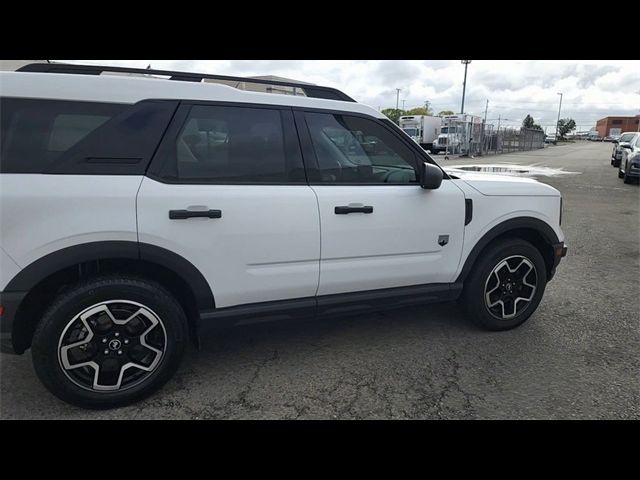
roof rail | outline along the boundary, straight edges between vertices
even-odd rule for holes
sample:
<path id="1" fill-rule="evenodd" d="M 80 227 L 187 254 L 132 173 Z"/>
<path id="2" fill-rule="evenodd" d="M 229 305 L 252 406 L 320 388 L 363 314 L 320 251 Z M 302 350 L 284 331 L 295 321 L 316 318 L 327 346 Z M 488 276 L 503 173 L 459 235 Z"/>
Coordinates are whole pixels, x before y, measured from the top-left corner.
<path id="1" fill-rule="evenodd" d="M 32 63 L 15 70 L 21 72 L 59 73 L 70 74 L 99 75 L 104 72 L 114 72 L 148 74 L 168 76 L 170 80 L 200 82 L 204 79 L 222 80 L 292 87 L 302 90 L 307 97 L 354 102 L 355 100 L 335 88 L 291 82 L 245 77 L 230 76 L 196 73 L 149 69 L 108 66 L 95 66 L 91 65 Z"/>

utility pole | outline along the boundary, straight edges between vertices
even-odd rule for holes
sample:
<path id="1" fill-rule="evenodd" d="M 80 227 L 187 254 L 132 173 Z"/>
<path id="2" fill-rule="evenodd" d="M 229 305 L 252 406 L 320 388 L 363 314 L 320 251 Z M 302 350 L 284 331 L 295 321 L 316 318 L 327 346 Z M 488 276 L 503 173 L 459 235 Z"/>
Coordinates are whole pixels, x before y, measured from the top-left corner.
<path id="1" fill-rule="evenodd" d="M 497 128 L 498 132 L 499 132 L 501 117 L 501 115 L 499 115 L 498 123 L 498 127 Z"/>
<path id="2" fill-rule="evenodd" d="M 425 108 L 428 112 L 429 109 L 429 105 L 430 103 L 427 99 L 425 102 Z"/>
<path id="3" fill-rule="evenodd" d="M 399 108 L 399 92 L 402 90 L 398 88 L 396 88 L 397 93 L 396 108 L 396 112 Z"/>
<path id="4" fill-rule="evenodd" d="M 402 110 L 404 111 L 405 109 L 405 105 L 406 99 L 403 99 L 402 102 L 402 108 L 403 106 Z"/>
<path id="5" fill-rule="evenodd" d="M 560 94 L 560 102 L 559 106 L 558 115 L 556 126 L 556 133 L 555 135 L 557 141 L 558 139 L 558 129 L 560 117 L 561 107 L 563 95 L 563 93 L 558 93 L 559 96 Z"/>
<path id="6" fill-rule="evenodd" d="M 464 114 L 464 104 L 466 89 L 467 69 L 469 63 L 471 63 L 471 60 L 461 60 L 461 63 L 465 65 L 465 71 L 463 85 L 463 93 L 462 97 L 461 114 Z"/>
<path id="7" fill-rule="evenodd" d="M 484 118 L 482 126 L 482 131 L 480 147 L 480 155 L 484 154 L 483 153 L 484 140 L 485 136 L 485 131 L 487 127 L 486 124 L 487 119 L 488 103 L 488 99 L 486 100 L 485 113 Z"/>

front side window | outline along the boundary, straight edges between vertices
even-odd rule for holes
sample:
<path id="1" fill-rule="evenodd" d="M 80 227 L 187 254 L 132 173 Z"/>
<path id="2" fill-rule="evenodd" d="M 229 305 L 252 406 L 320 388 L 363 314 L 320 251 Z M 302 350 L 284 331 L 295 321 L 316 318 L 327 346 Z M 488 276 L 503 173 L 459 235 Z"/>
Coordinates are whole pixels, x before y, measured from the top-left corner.
<path id="1" fill-rule="evenodd" d="M 176 177 L 180 180 L 219 183 L 285 183 L 304 179 L 304 172 L 300 157 L 287 155 L 281 110 L 241 107 L 196 105 L 192 107 L 177 138 L 170 165 L 175 171 L 169 172 L 169 176 Z"/>
<path id="2" fill-rule="evenodd" d="M 411 149 L 403 143 L 383 126 L 374 121 L 365 118 L 331 114 L 306 113 L 305 117 L 317 159 L 319 174 L 316 178 L 322 183 L 358 183 L 381 184 L 404 184 L 416 182 L 415 163 L 415 156 Z"/>

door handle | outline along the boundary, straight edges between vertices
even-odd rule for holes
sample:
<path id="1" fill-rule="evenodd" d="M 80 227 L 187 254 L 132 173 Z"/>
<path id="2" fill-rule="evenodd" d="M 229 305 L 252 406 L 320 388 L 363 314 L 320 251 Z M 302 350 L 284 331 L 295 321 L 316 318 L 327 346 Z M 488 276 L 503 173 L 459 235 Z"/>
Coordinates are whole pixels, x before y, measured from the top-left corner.
<path id="1" fill-rule="evenodd" d="M 222 210 L 206 210 L 202 211 L 182 210 L 169 210 L 169 218 L 173 220 L 185 219 L 198 217 L 211 218 L 213 219 L 222 217 Z"/>
<path id="2" fill-rule="evenodd" d="M 373 213 L 373 206 L 360 206 L 356 207 L 348 206 L 336 206 L 334 211 L 336 215 L 337 214 L 362 213 L 368 214 Z"/>

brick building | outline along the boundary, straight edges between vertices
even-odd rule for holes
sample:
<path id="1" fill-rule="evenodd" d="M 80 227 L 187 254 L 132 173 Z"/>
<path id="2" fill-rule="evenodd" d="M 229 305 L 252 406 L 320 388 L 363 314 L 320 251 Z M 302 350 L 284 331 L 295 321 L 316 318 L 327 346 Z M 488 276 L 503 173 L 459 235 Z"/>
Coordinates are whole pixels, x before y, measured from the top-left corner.
<path id="1" fill-rule="evenodd" d="M 640 115 L 634 116 L 609 116 L 597 121 L 596 125 L 596 129 L 600 138 L 604 137 L 630 131 L 638 131 L 640 119 Z"/>

